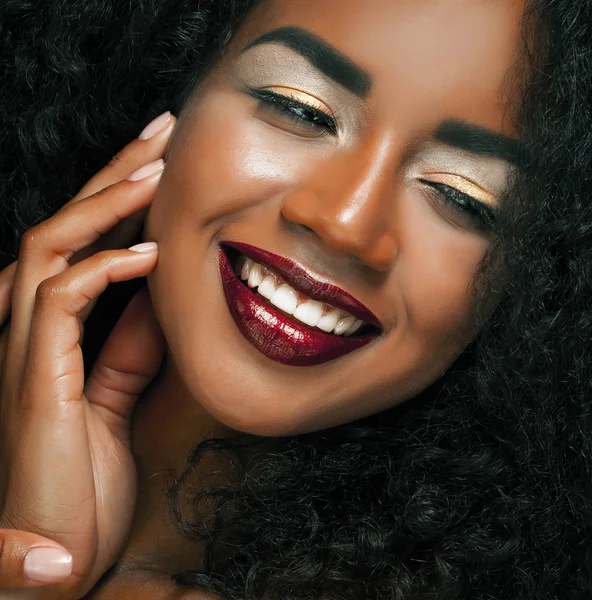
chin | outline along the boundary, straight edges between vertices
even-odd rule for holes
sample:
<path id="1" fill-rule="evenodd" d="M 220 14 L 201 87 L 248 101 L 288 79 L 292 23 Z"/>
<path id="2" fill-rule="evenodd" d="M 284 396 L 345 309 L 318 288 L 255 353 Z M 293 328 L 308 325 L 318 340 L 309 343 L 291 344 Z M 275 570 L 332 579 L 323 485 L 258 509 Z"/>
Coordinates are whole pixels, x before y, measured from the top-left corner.
<path id="1" fill-rule="evenodd" d="M 296 394 L 288 386 L 280 389 L 272 384 L 271 377 L 265 385 L 265 371 L 256 367 L 261 358 L 251 356 L 249 360 L 239 354 L 235 355 L 227 345 L 225 351 L 226 360 L 220 361 L 214 368 L 210 355 L 196 352 L 187 366 L 179 365 L 180 374 L 192 398 L 217 422 L 233 430 L 256 436 L 275 437 L 305 433 L 330 427 L 338 423 L 329 421 L 330 414 L 325 413 L 323 419 L 315 418 L 315 414 L 323 404 L 321 398 L 316 398 L 312 392 Z M 270 361 L 263 356 L 263 361 Z"/>

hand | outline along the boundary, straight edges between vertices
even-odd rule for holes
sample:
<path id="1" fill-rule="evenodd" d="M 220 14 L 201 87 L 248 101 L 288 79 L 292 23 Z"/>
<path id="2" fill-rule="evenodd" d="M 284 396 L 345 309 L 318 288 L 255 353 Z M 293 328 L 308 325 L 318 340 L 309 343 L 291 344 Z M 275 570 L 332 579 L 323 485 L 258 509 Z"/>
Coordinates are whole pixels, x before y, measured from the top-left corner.
<path id="1" fill-rule="evenodd" d="M 116 560 L 130 532 L 136 499 L 136 471 L 130 448 L 130 420 L 135 402 L 157 372 L 163 359 L 164 343 L 146 287 L 132 299 L 102 349 L 86 382 L 81 346 L 84 322 L 99 296 L 110 283 L 147 275 L 156 266 L 158 251 L 139 252 L 121 248 L 137 233 L 157 187 L 163 163 L 153 163 L 163 155 L 176 120 L 171 115 L 159 118 L 164 128 L 148 139 L 135 139 L 55 215 L 28 231 L 22 239 L 18 260 L 0 273 L 0 326 L 5 325 L 0 338 L 0 597 L 21 598 L 72 600 L 82 598 Z M 67 551 L 62 561 L 54 560 L 54 573 L 43 567 L 43 559 L 57 558 L 59 551 Z"/>

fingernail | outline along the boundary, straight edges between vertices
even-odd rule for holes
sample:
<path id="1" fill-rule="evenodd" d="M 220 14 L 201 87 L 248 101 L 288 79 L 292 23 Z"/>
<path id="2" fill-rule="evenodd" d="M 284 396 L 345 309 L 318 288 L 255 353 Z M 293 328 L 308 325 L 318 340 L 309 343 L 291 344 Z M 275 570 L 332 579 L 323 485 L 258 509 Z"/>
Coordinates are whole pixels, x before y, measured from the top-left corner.
<path id="1" fill-rule="evenodd" d="M 38 548 L 30 549 L 26 555 L 24 563 L 24 572 L 27 578 L 34 581 L 43 582 L 55 582 L 67 580 L 72 572 L 72 556 L 64 550 L 56 548 Z"/>
<path id="2" fill-rule="evenodd" d="M 147 252 L 152 252 L 157 250 L 158 246 L 156 242 L 145 242 L 133 246 L 127 249 L 136 252 L 144 253 Z"/>
<path id="3" fill-rule="evenodd" d="M 167 125 L 171 119 L 171 114 L 169 110 L 156 118 L 147 125 L 143 130 L 138 137 L 138 139 L 143 140 L 149 139 L 164 129 Z"/>
<path id="4" fill-rule="evenodd" d="M 163 159 L 159 159 L 145 165 L 131 174 L 128 178 L 128 180 L 133 181 L 138 181 L 146 178 L 158 172 L 158 171 L 162 171 L 164 167 L 164 163 Z"/>

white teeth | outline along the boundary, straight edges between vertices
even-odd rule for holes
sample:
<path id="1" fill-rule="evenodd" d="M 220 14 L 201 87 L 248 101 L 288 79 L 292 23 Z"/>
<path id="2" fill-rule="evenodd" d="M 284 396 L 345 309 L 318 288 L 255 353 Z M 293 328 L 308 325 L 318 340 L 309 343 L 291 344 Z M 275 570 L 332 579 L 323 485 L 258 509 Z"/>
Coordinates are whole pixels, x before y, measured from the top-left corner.
<path id="1" fill-rule="evenodd" d="M 323 304 L 317 301 L 311 300 L 307 300 L 298 306 L 294 311 L 293 316 L 311 327 L 316 327 L 322 317 L 323 309 Z"/>
<path id="2" fill-rule="evenodd" d="M 241 279 L 243 280 L 247 280 L 249 276 L 250 272 L 251 269 L 253 265 L 253 261 L 251 259 L 247 258 L 244 263 L 241 272 Z"/>
<path id="3" fill-rule="evenodd" d="M 298 304 L 299 298 L 304 294 L 299 294 L 296 290 L 284 282 L 279 277 L 269 274 L 269 270 L 248 258 L 243 256 L 236 264 L 236 271 L 240 271 L 240 277 L 252 288 L 256 288 L 260 295 L 269 300 L 272 304 L 310 327 L 317 327 L 324 332 L 348 336 L 353 334 L 363 325 L 363 321 L 341 310 L 311 299 L 306 300 Z M 241 260 L 245 260 L 241 267 Z"/>
<path id="4" fill-rule="evenodd" d="M 352 325 L 344 332 L 344 336 L 349 336 L 356 332 L 361 326 L 364 322 L 362 320 L 358 320 L 356 319 Z"/>
<path id="5" fill-rule="evenodd" d="M 276 290 L 276 287 L 274 277 L 269 275 L 265 277 L 259 286 L 258 289 L 259 294 L 268 299 L 271 299 Z"/>
<path id="6" fill-rule="evenodd" d="M 317 327 L 324 331 L 329 333 L 333 331 L 334 328 L 342 314 L 340 310 L 336 309 L 332 309 L 319 320 Z"/>
<path id="7" fill-rule="evenodd" d="M 345 332 L 352 326 L 356 319 L 351 315 L 346 317 L 342 317 L 338 322 L 334 330 L 334 334 L 339 335 L 343 334 Z"/>
<path id="8" fill-rule="evenodd" d="M 263 277 L 262 270 L 260 264 L 254 263 L 251 268 L 250 273 L 248 277 L 248 286 L 253 288 L 258 286 L 262 283 Z"/>
<path id="9" fill-rule="evenodd" d="M 292 315 L 298 306 L 298 297 L 296 292 L 291 286 L 284 284 L 278 288 L 270 299 L 271 304 Z"/>

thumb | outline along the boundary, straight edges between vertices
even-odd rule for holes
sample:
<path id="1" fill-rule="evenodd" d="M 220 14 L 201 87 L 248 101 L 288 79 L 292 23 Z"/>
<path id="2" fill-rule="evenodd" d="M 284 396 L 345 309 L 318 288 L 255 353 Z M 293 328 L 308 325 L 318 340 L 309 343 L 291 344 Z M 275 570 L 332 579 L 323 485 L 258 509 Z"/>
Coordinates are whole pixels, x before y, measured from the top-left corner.
<path id="1" fill-rule="evenodd" d="M 66 581 L 72 573 L 72 557 L 63 547 L 48 539 L 29 532 L 10 529 L 0 529 L 0 590 L 7 588 L 22 588 L 39 587 Z M 4 598 L 1 592 L 0 597 Z"/>
<path id="2" fill-rule="evenodd" d="M 144 287 L 132 298 L 100 352 L 86 383 L 85 394 L 89 402 L 104 409 L 102 416 L 112 432 L 120 437 L 123 432 L 129 433 L 129 421 L 135 404 L 139 396 L 158 372 L 164 356 L 165 345 L 162 331 L 154 313 L 148 288 Z"/>

